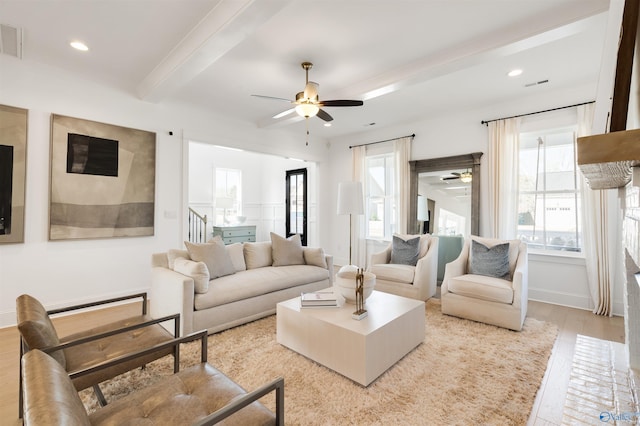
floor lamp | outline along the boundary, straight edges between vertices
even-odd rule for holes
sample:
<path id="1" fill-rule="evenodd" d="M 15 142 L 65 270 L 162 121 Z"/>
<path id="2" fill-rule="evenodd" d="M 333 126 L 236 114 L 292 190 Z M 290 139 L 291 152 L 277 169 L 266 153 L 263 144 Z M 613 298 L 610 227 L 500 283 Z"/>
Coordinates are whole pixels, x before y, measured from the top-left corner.
<path id="1" fill-rule="evenodd" d="M 337 215 L 349 215 L 349 265 L 353 265 L 352 258 L 352 215 L 356 214 L 359 215 L 364 214 L 363 201 L 363 192 L 362 183 L 360 182 L 350 181 L 352 182 L 340 182 L 338 187 Z"/>

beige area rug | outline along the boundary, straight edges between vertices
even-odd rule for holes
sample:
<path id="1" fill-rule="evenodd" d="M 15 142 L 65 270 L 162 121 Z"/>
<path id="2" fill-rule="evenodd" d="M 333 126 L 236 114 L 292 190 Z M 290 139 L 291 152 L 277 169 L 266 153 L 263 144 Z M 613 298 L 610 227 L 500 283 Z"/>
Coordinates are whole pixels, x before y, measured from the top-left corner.
<path id="1" fill-rule="evenodd" d="M 276 323 L 274 315 L 209 337 L 208 361 L 249 391 L 279 376 L 285 377 L 285 423 L 291 425 L 526 425 L 538 389 L 542 380 L 557 333 L 555 325 L 527 318 L 522 332 L 516 332 L 441 314 L 439 300 L 432 299 L 427 302 L 426 317 L 427 329 L 424 342 L 366 388 L 276 343 Z M 137 388 L 143 387 L 172 371 L 172 357 L 151 363 L 146 369 L 127 373 L 101 386 L 108 400 L 113 400 Z M 199 361 L 199 345 L 189 344 L 181 348 L 181 365 L 187 366 Z M 89 411 L 96 409 L 96 402 L 90 390 L 80 393 Z M 275 407 L 273 394 L 261 400 L 271 409 Z"/>

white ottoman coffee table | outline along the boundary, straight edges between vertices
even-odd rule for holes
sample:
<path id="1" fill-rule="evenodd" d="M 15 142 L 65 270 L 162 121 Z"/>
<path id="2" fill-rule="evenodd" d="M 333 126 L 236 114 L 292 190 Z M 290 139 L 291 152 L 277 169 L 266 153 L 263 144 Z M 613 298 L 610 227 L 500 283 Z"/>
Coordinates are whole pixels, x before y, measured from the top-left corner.
<path id="1" fill-rule="evenodd" d="M 351 317 L 356 305 L 341 303 L 341 307 L 313 308 L 300 308 L 300 297 L 277 303 L 277 342 L 337 372 L 366 387 L 424 340 L 425 336 L 425 302 L 376 291 L 366 300 L 365 308 L 368 312 L 368 316 L 361 320 L 355 320 Z"/>

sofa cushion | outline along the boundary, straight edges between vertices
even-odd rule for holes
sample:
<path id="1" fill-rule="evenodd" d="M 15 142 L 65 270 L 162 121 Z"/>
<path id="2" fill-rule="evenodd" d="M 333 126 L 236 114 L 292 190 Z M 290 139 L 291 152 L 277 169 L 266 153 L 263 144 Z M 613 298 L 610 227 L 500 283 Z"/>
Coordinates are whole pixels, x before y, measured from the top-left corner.
<path id="1" fill-rule="evenodd" d="M 182 258 L 177 258 L 174 262 L 174 270 L 184 275 L 191 277 L 194 281 L 195 293 L 204 293 L 208 290 L 210 278 L 208 268 L 204 262 L 198 262 Z"/>
<path id="2" fill-rule="evenodd" d="M 469 274 L 450 278 L 448 286 L 449 292 L 463 296 L 473 298 L 501 303 L 509 304 L 513 304 L 513 289 L 510 281 L 502 279 L 480 275 Z"/>
<path id="3" fill-rule="evenodd" d="M 265 241 L 263 242 L 251 242 L 243 244 L 243 251 L 247 270 L 269 266 L 273 264 L 272 256 L 271 241 Z"/>
<path id="4" fill-rule="evenodd" d="M 226 249 L 222 240 L 218 235 L 207 243 L 192 243 L 185 240 L 185 245 L 189 253 L 191 259 L 195 261 L 204 262 L 208 269 L 211 280 L 212 279 L 228 275 L 235 273 L 235 269 L 230 256 Z"/>
<path id="5" fill-rule="evenodd" d="M 413 284 L 415 270 L 414 266 L 399 264 L 376 264 L 371 267 L 370 272 L 376 276 L 376 279 L 391 281 L 409 284 Z"/>
<path id="6" fill-rule="evenodd" d="M 507 242 L 501 244 L 497 244 L 492 247 L 488 247 L 475 240 L 471 240 L 471 246 L 470 259 L 468 272 L 471 274 L 483 275 L 497 278 L 510 279 L 509 256 L 509 243 Z"/>
<path id="7" fill-rule="evenodd" d="M 510 240 L 504 240 L 480 237 L 471 235 L 471 241 L 475 240 L 489 248 L 497 244 L 501 244 L 507 242 L 509 243 L 509 266 L 511 277 L 513 276 L 519 253 L 520 244 L 522 243 L 521 240 L 516 239 Z M 467 268 L 468 269 L 471 261 L 472 253 L 470 252 Z"/>
<path id="8" fill-rule="evenodd" d="M 92 425 L 116 425 L 120 424 L 155 425 L 185 425 L 196 424 L 206 416 L 246 394 L 245 390 L 207 362 L 182 369 L 179 373 L 164 377 L 158 382 L 136 391 L 97 410 L 89 416 Z M 227 425 L 266 425 L 275 424 L 275 416 L 257 400 L 220 423 Z"/>
<path id="9" fill-rule="evenodd" d="M 406 240 L 394 235 L 393 237 L 390 264 L 399 264 L 415 266 L 419 258 L 420 250 L 420 237 L 411 238 Z"/>
<path id="10" fill-rule="evenodd" d="M 300 236 L 299 234 L 294 234 L 287 239 L 272 232 L 270 234 L 271 238 L 272 250 L 273 266 L 284 266 L 305 264 L 303 249 Z"/>
<path id="11" fill-rule="evenodd" d="M 60 344 L 60 340 L 47 312 L 41 303 L 35 298 L 27 294 L 23 294 L 16 299 L 16 312 L 19 332 L 27 344 L 30 349 L 43 349 Z M 50 354 L 53 358 L 57 360 L 63 368 L 66 368 L 66 359 L 63 351 L 59 350 Z"/>
<path id="12" fill-rule="evenodd" d="M 201 310 L 224 304 L 257 296 L 305 284 L 326 280 L 329 287 L 329 270 L 309 265 L 290 265 L 292 266 L 275 267 L 271 266 L 247 270 L 236 274 L 219 278 L 211 282 L 207 294 L 195 294 L 195 310 Z"/>
<path id="13" fill-rule="evenodd" d="M 227 245 L 226 248 L 236 272 L 243 271 L 247 269 L 244 257 L 243 243 L 232 243 L 234 244 Z"/>
<path id="14" fill-rule="evenodd" d="M 327 269 L 327 264 L 325 254 L 323 248 L 316 248 L 304 247 L 303 250 L 304 260 L 307 265 L 311 265 L 316 266 Z"/>
<path id="15" fill-rule="evenodd" d="M 170 269 L 174 270 L 175 266 L 174 267 L 175 261 L 178 258 L 190 259 L 190 256 L 188 251 L 187 250 L 175 249 L 170 249 L 167 253 L 167 258 L 169 269 Z"/>

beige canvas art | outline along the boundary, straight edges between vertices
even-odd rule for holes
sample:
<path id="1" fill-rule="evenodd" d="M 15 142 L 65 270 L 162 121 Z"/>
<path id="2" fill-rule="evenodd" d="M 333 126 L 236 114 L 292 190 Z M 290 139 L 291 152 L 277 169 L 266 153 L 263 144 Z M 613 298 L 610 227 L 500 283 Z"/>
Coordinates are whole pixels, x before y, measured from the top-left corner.
<path id="1" fill-rule="evenodd" d="M 152 236 L 154 232 L 155 170 L 156 133 L 53 114 L 52 118 L 51 143 L 50 217 L 49 240 L 145 236 Z"/>

